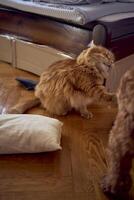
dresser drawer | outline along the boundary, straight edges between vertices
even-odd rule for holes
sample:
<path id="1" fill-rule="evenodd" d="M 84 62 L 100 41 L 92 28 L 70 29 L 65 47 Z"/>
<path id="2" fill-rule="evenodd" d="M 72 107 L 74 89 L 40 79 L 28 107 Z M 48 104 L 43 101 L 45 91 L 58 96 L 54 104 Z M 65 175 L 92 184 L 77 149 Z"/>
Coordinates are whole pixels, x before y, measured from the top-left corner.
<path id="1" fill-rule="evenodd" d="M 22 41 L 20 40 L 16 40 L 15 43 L 15 50 L 16 54 L 15 63 L 15 67 L 21 69 L 31 72 L 35 74 L 39 75 L 53 63 L 59 60 L 62 60 L 67 58 L 67 57 L 71 59 L 72 57 L 68 55 L 64 54 L 64 53 L 50 47 L 42 45 L 39 45 Z"/>

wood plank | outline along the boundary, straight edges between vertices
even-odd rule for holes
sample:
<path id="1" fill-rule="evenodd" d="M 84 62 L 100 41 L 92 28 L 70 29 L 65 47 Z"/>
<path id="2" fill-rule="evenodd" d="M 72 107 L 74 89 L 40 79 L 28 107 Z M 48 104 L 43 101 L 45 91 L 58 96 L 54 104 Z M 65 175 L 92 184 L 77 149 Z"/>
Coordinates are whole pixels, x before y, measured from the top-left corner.
<path id="1" fill-rule="evenodd" d="M 15 192 L 17 193 L 12 192 L 8 192 L 0 194 L 0 199 L 3 200 L 15 200 L 17 196 L 17 199 L 20 200 L 31 200 L 35 199 L 42 200 L 55 200 L 53 199 L 62 200 L 89 200 L 88 195 L 87 193 L 73 193 L 75 194 L 69 193 L 64 193 L 66 192 L 62 193 L 58 192 L 52 193 L 50 194 L 49 192 L 45 193 L 47 192 L 33 192 L 35 191 L 29 192 L 25 192 L 25 191 L 23 192 Z M 93 199 L 92 197 L 91 199 Z"/>

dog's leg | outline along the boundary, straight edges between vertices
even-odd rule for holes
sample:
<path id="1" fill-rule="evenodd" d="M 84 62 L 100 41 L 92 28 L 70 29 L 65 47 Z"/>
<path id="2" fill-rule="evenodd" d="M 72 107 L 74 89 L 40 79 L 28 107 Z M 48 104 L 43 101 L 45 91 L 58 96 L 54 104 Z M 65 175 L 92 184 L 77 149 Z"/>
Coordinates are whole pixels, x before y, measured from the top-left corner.
<path id="1" fill-rule="evenodd" d="M 118 156 L 117 154 L 116 157 L 112 151 L 109 155 L 111 160 L 110 160 L 109 164 L 109 168 L 107 172 L 106 176 L 104 176 L 103 180 L 101 185 L 104 191 L 104 192 L 113 194 L 114 195 L 121 195 L 121 193 L 128 192 L 130 188 L 131 184 L 131 178 L 129 172 L 130 172 L 130 168 L 132 161 L 129 154 L 128 156 L 127 154 L 121 158 L 119 154 Z"/>
<path id="2" fill-rule="evenodd" d="M 105 192 L 112 195 L 118 196 L 122 196 L 128 195 L 128 192 L 131 186 L 131 181 L 130 172 L 132 161 L 132 157 L 130 154 L 129 146 L 129 142 L 128 138 L 124 137 L 125 136 L 124 131 L 126 131 L 124 127 L 125 127 L 125 125 L 121 127 L 116 127 L 117 124 L 119 125 L 119 123 L 117 123 L 116 124 L 113 128 L 110 134 L 108 148 L 108 163 L 109 165 L 107 173 L 104 177 L 102 181 L 101 185 L 104 191 Z M 118 132 L 120 128 L 121 134 L 118 133 Z"/>

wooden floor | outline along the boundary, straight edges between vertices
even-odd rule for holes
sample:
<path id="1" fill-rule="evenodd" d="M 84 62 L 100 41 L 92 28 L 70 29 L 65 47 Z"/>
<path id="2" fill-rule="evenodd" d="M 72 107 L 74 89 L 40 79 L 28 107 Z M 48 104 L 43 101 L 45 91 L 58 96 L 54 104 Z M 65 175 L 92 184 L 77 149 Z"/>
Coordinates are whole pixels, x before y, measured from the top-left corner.
<path id="1" fill-rule="evenodd" d="M 99 185 L 100 179 L 106 170 L 107 164 L 105 153 L 105 148 L 107 143 L 109 131 L 116 116 L 116 108 L 112 107 L 110 109 L 107 105 L 103 106 L 94 105 L 89 108 L 93 113 L 94 117 L 90 120 L 83 119 L 77 113 L 72 113 L 65 117 L 58 117 L 64 124 L 62 135 L 62 145 L 63 149 L 60 151 L 48 153 L 25 155 L 0 155 L 0 200 L 107 200 L 107 198 L 100 189 Z M 15 77 L 19 76 L 28 78 L 37 79 L 37 77 L 28 73 L 15 69 L 6 64 L 0 63 L 0 113 L 4 113 L 8 107 L 12 106 L 22 98 L 26 98 L 34 93 L 26 91 L 15 82 Z M 41 108 L 35 108 L 28 112 L 45 115 L 49 115 Z M 131 192 L 134 197 L 134 186 Z"/>

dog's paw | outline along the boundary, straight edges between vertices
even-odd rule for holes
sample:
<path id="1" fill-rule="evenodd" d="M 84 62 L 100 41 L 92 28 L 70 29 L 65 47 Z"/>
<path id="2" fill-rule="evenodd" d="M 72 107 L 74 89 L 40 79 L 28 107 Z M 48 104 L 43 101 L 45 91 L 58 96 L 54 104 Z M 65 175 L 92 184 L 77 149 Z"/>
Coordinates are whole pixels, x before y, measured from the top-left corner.
<path id="1" fill-rule="evenodd" d="M 109 176 L 104 176 L 102 179 L 100 184 L 101 188 L 105 194 L 109 196 L 114 197 L 114 199 L 122 200 L 126 199 L 125 200 L 129 199 L 126 197 L 129 197 L 129 191 L 131 184 L 130 185 L 130 180 L 128 177 L 129 181 L 129 185 L 127 180 L 125 183 L 124 181 L 120 181 L 116 178 L 114 176 L 112 180 Z"/>
<path id="2" fill-rule="evenodd" d="M 112 187 L 112 182 L 110 181 L 109 180 L 107 176 L 104 176 L 101 181 L 100 185 L 104 193 L 108 193 L 112 194 L 110 193 L 114 194 L 115 192 L 113 185 Z"/>

